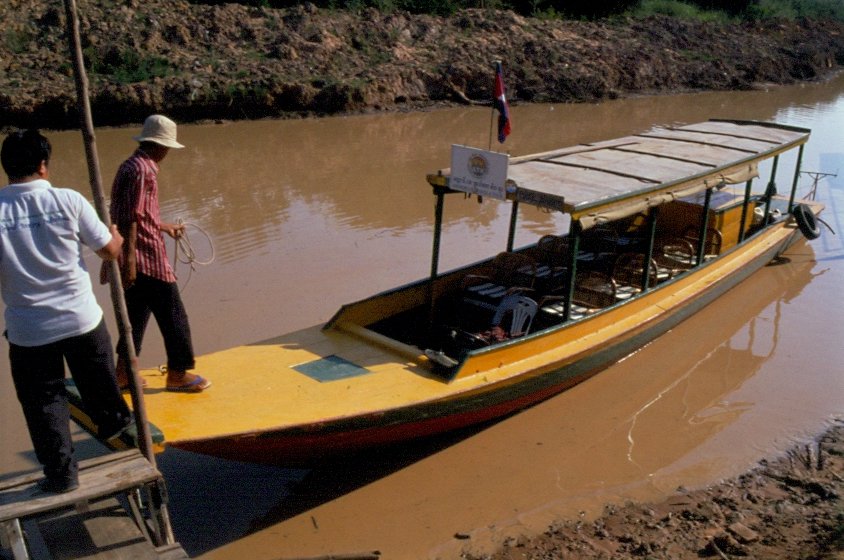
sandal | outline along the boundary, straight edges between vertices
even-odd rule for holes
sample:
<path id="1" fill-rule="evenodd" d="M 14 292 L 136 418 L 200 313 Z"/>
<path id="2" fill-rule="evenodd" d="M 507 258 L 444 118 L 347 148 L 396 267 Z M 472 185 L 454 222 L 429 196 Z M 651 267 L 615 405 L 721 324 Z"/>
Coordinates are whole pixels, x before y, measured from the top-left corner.
<path id="1" fill-rule="evenodd" d="M 201 392 L 211 386 L 211 382 L 201 376 L 197 375 L 194 379 L 187 383 L 180 385 L 166 385 L 166 391 L 172 392 L 195 393 Z"/>

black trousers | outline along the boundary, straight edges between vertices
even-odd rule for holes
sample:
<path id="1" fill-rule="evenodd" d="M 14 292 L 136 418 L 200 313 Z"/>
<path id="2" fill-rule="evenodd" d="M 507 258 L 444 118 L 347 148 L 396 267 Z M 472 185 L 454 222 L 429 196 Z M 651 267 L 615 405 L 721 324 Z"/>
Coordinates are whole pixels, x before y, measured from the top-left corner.
<path id="1" fill-rule="evenodd" d="M 134 283 L 125 293 L 126 302 L 136 354 L 140 356 L 143 339 L 150 315 L 154 316 L 162 335 L 166 351 L 168 371 L 183 371 L 195 368 L 195 362 L 190 329 L 187 315 L 176 283 L 162 281 L 139 273 Z M 122 337 L 118 342 L 117 351 L 121 356 L 124 351 L 124 343 Z"/>
<path id="2" fill-rule="evenodd" d="M 9 354 L 12 376 L 18 399 L 21 404 L 37 459 L 44 467 L 44 474 L 49 478 L 69 481 L 77 478 L 77 466 L 73 456 L 73 444 L 69 428 L 70 414 L 64 384 L 66 361 L 72 377 L 78 389 L 86 411 L 102 433 L 112 433 L 132 420 L 131 414 L 119 391 L 115 377 L 112 344 L 105 322 L 101 321 L 93 331 L 42 346 L 26 347 L 10 344 Z"/>

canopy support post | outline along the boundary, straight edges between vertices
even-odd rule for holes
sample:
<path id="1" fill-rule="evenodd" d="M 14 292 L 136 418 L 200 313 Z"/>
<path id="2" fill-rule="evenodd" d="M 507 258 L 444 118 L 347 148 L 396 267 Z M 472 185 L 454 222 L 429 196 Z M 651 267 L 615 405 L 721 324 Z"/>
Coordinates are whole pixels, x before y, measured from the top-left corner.
<path id="1" fill-rule="evenodd" d="M 791 213 L 793 209 L 797 188 L 800 172 L 802 165 L 802 161 L 805 145 L 806 144 L 801 144 L 799 148 L 798 154 L 792 186 L 791 191 L 788 207 L 788 212 Z"/>
<path id="2" fill-rule="evenodd" d="M 704 204 L 701 223 L 699 233 L 699 238 L 697 260 L 697 266 L 704 262 L 706 252 L 708 228 L 709 224 L 709 211 L 711 202 L 712 188 L 707 188 L 705 192 Z"/>
<path id="3" fill-rule="evenodd" d="M 519 203 L 517 199 L 512 202 L 511 210 L 510 223 L 508 235 L 507 248 L 507 252 L 512 252 L 514 245 L 515 235 L 518 213 Z"/>
<path id="4" fill-rule="evenodd" d="M 569 266 L 569 274 L 566 276 L 564 286 L 566 296 L 564 308 L 564 322 L 570 319 L 572 304 L 576 286 L 577 262 L 577 258 L 582 230 L 582 226 L 579 220 L 572 218 L 570 227 L 569 238 L 571 241 L 570 245 Z"/>
<path id="5" fill-rule="evenodd" d="M 436 195 L 435 218 L 430 276 L 427 295 L 428 303 L 428 338 L 431 339 L 435 319 L 434 315 L 435 299 L 434 289 L 436 279 L 438 275 L 438 267 L 441 239 L 445 190 L 434 187 L 434 191 Z"/>
<path id="6" fill-rule="evenodd" d="M 648 290 L 650 287 L 649 281 L 650 275 L 650 264 L 653 257 L 654 246 L 655 244 L 656 228 L 659 211 L 659 207 L 652 207 L 648 213 L 648 242 L 646 250 L 646 258 L 643 263 L 643 269 L 641 283 L 643 292 Z"/>
<path id="7" fill-rule="evenodd" d="M 753 179 L 751 178 L 746 182 L 740 226 L 738 240 L 739 244 L 743 242 L 745 238 L 746 225 L 747 221 L 747 217 L 752 187 L 752 183 Z"/>

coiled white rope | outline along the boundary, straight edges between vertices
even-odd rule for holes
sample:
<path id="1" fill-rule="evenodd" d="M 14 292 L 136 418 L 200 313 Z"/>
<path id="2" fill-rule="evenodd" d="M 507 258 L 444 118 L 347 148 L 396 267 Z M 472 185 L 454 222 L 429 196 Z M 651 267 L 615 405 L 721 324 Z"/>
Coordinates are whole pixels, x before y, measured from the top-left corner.
<path id="1" fill-rule="evenodd" d="M 180 236 L 174 239 L 175 245 L 173 260 L 173 268 L 176 269 L 178 263 L 188 265 L 189 269 L 188 277 L 180 288 L 180 292 L 185 290 L 197 266 L 204 266 L 209 265 L 215 261 L 215 248 L 210 235 L 202 228 L 194 223 L 184 222 L 180 217 L 176 224 L 185 226 Z M 210 256 L 206 259 L 199 259 L 188 234 L 188 226 L 194 228 L 200 232 L 206 239 L 210 248 Z"/>

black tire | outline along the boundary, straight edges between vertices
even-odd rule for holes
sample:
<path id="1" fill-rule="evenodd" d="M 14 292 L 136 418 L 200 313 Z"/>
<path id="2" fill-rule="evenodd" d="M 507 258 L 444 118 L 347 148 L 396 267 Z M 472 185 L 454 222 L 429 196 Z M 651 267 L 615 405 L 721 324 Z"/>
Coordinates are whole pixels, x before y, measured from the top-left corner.
<path id="1" fill-rule="evenodd" d="M 820 235 L 820 228 L 814 214 L 808 206 L 804 204 L 797 204 L 792 208 L 792 213 L 800 230 L 807 239 L 812 240 L 817 239 Z"/>

